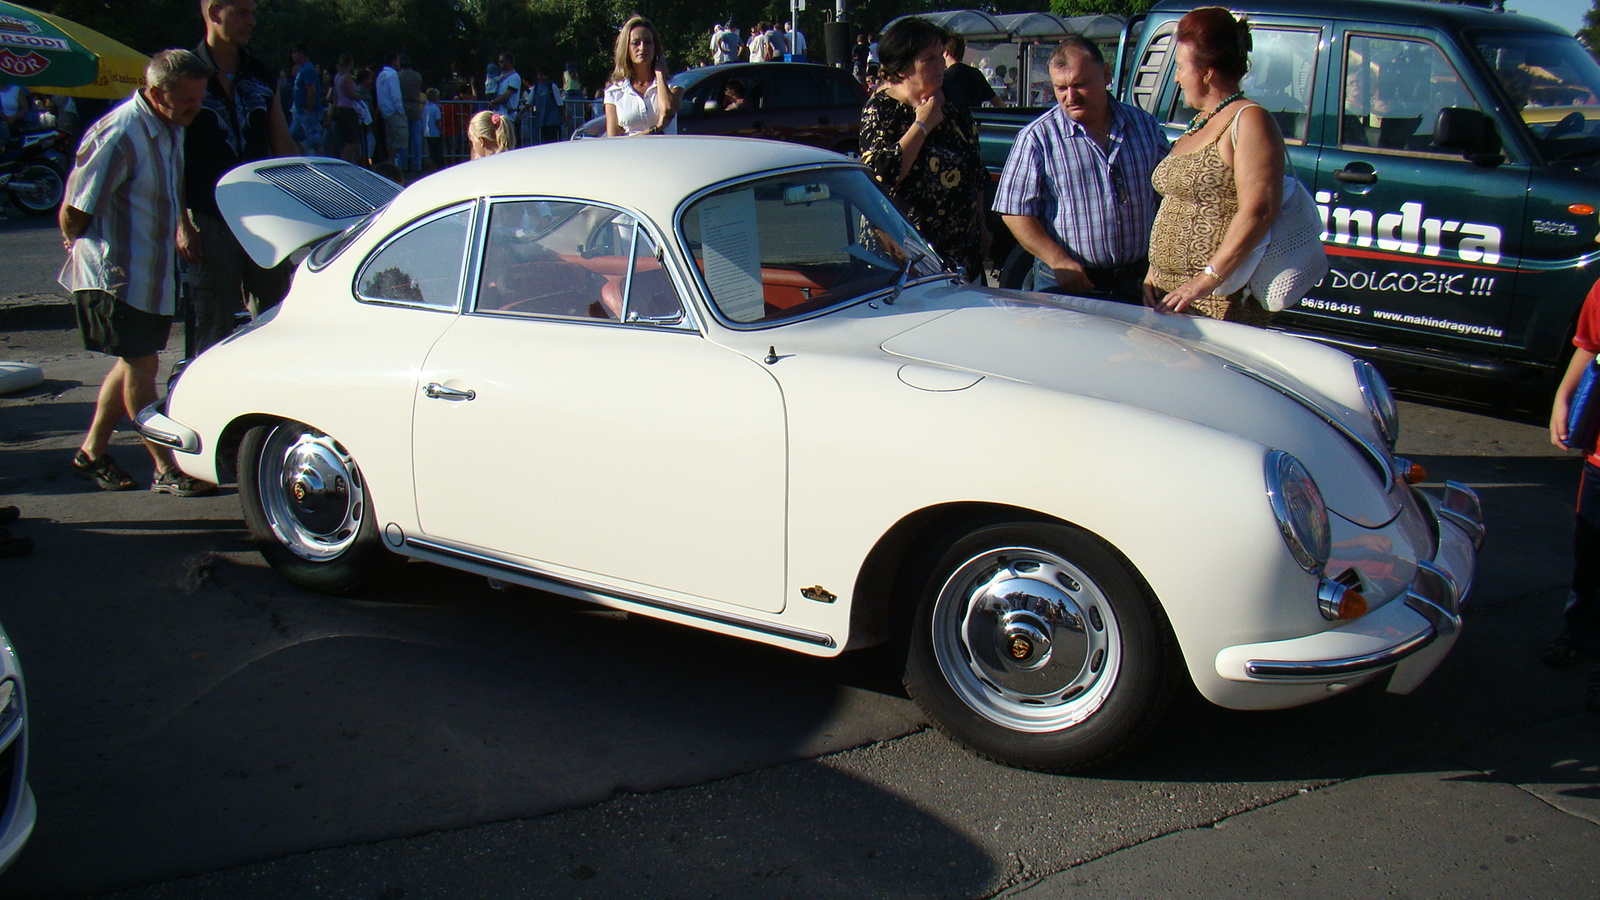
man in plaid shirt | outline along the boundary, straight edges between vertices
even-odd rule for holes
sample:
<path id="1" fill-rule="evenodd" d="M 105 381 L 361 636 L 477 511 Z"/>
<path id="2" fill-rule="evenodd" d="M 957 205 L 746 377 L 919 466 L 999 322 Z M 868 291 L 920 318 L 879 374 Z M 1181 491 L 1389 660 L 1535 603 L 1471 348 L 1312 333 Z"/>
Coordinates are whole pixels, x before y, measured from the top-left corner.
<path id="1" fill-rule="evenodd" d="M 1018 133 L 1001 177 L 993 206 L 1024 249 L 1037 259 L 1028 288 L 1066 293 L 1105 295 L 1128 303 L 1142 304 L 1141 284 L 1146 274 L 1149 239 L 1159 201 L 1150 182 L 1151 173 L 1168 151 L 1168 140 L 1152 115 L 1109 96 L 1111 72 L 1096 44 L 1074 35 L 1063 41 L 1050 58 L 1049 69 L 1057 104 Z"/>

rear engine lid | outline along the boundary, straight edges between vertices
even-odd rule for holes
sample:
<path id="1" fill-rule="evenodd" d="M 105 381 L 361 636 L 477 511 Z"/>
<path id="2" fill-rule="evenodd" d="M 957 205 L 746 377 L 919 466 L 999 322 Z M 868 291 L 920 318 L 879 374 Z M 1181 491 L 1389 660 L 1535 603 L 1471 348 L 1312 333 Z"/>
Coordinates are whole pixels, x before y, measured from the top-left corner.
<path id="1" fill-rule="evenodd" d="M 218 183 L 216 197 L 219 209 L 251 260 L 262 267 L 271 268 L 304 246 L 340 231 L 390 202 L 404 187 L 369 170 L 339 159 L 316 157 L 286 157 L 251 162 L 227 172 Z"/>

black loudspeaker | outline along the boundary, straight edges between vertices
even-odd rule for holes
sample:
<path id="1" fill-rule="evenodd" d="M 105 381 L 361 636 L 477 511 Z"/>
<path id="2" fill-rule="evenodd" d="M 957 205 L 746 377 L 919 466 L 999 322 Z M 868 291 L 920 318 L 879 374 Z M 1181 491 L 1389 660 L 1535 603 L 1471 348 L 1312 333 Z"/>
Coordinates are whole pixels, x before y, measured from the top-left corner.
<path id="1" fill-rule="evenodd" d="M 831 66 L 849 68 L 851 63 L 851 51 L 853 40 L 850 23 L 842 21 L 825 22 L 824 28 L 826 63 Z"/>

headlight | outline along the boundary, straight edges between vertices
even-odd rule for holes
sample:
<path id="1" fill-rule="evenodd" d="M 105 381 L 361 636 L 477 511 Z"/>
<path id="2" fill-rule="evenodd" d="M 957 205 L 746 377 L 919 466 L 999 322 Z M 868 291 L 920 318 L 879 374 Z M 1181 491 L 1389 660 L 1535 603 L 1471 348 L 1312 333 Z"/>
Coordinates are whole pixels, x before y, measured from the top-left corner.
<path id="1" fill-rule="evenodd" d="M 1319 489 L 1303 463 L 1290 454 L 1280 450 L 1271 450 L 1265 457 L 1265 473 L 1268 496 L 1283 539 L 1301 567 L 1312 573 L 1321 572 L 1330 554 L 1330 529 L 1325 505 Z"/>
<path id="2" fill-rule="evenodd" d="M 1384 378 L 1370 362 L 1357 359 L 1354 363 L 1356 377 L 1362 394 L 1378 429 L 1391 450 L 1396 446 L 1399 434 L 1398 412 L 1394 397 Z"/>

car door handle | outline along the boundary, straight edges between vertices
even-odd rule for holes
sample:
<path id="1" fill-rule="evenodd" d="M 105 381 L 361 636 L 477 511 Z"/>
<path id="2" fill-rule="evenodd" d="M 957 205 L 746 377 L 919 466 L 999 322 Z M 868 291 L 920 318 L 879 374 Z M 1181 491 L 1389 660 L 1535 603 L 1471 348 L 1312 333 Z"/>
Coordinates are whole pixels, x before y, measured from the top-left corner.
<path id="1" fill-rule="evenodd" d="M 438 383 L 428 383 L 425 388 L 425 393 L 427 397 L 435 399 L 460 400 L 469 401 L 475 399 L 476 394 L 474 390 L 459 391 L 447 388 Z"/>
<path id="2" fill-rule="evenodd" d="M 1370 185 L 1377 182 L 1376 172 L 1352 170 L 1346 168 L 1333 171 L 1333 179 L 1347 183 Z"/>

